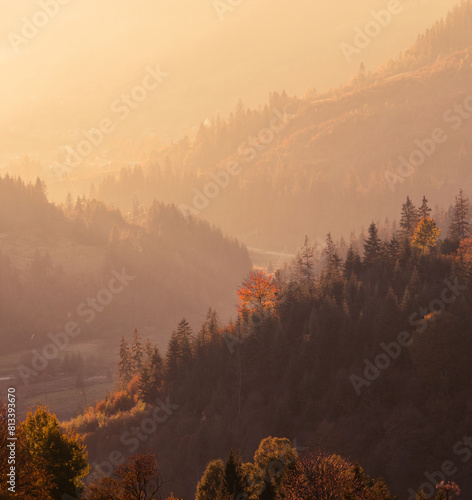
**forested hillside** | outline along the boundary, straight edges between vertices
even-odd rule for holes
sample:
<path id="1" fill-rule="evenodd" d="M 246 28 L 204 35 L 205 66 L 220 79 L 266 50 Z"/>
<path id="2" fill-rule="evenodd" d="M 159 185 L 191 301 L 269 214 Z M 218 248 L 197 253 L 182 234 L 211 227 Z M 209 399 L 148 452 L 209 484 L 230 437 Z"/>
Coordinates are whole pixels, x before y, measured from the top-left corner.
<path id="1" fill-rule="evenodd" d="M 240 238 L 249 245 L 273 250 L 286 248 L 293 252 L 306 233 L 315 241 L 329 231 L 338 237 L 367 226 L 374 212 L 381 219 L 395 217 L 397 206 L 406 195 L 420 197 L 425 189 L 440 205 L 445 206 L 460 187 L 470 188 L 470 146 L 472 103 L 470 97 L 470 82 L 472 77 L 471 30 L 472 3 L 467 1 L 452 10 L 446 19 L 438 22 L 398 59 L 389 61 L 376 72 L 369 72 L 363 66 L 348 85 L 319 94 L 314 90 L 299 98 L 273 92 L 266 106 L 249 110 L 241 104 L 228 118 L 216 117 L 201 124 L 194 139 L 185 138 L 165 148 L 157 148 L 141 166 L 125 168 L 117 175 L 111 174 L 97 186 L 98 197 L 105 200 L 117 200 L 128 210 L 134 193 L 141 203 L 149 204 L 155 196 L 164 201 L 176 203 L 183 211 L 207 219 Z M 310 214 L 311 222 L 308 228 L 303 218 Z"/>
<path id="2" fill-rule="evenodd" d="M 233 314 L 236 300 L 234 289 L 251 266 L 247 251 L 236 240 L 226 237 L 217 229 L 204 222 L 186 220 L 174 206 L 154 202 L 148 211 L 139 206 L 127 220 L 117 211 L 96 200 L 79 197 L 74 201 L 70 195 L 65 204 L 59 206 L 48 203 L 45 186 L 39 179 L 34 186 L 7 176 L 0 179 L 0 294 L 1 298 L 0 331 L 4 352 L 41 348 L 48 339 L 47 334 L 61 332 L 69 321 L 80 323 L 83 330 L 77 340 L 81 342 L 114 336 L 125 325 L 132 330 L 137 317 L 146 331 L 156 342 L 165 344 L 168 337 L 167 329 L 185 312 L 189 319 L 199 319 L 210 304 L 218 304 L 229 318 Z M 122 277 L 122 289 L 115 283 L 112 291 L 108 290 L 110 280 L 118 275 Z"/>
<path id="3" fill-rule="evenodd" d="M 339 247 L 328 234 L 321 273 L 316 273 L 316 253 L 307 239 L 291 266 L 276 271 L 273 276 L 254 270 L 238 290 L 240 308 L 236 322 L 225 324 L 212 309 L 197 332 L 183 319 L 174 331 L 167 348 L 162 354 L 149 343 L 144 349 L 139 333 L 123 332 L 117 367 L 117 391 L 67 425 L 85 435 L 91 464 L 110 473 L 112 450 L 124 455 L 150 449 L 156 454 L 162 476 L 168 481 L 168 488 L 185 499 L 194 498 L 196 484 L 210 459 L 226 459 L 230 448 L 241 452 L 243 462 L 251 458 L 263 437 L 276 436 L 290 439 L 300 452 L 336 453 L 361 463 L 370 477 L 383 476 L 393 493 L 404 499 L 421 486 L 426 491 L 436 485 L 424 471 L 438 471 L 445 460 L 453 460 L 455 473 L 446 477 L 461 486 L 465 499 L 472 494 L 470 452 L 470 367 L 472 325 L 470 319 L 472 272 L 472 240 L 468 198 L 462 191 L 455 198 L 446 228 L 441 235 L 426 198 L 403 202 L 398 230 L 379 236 L 379 228 L 372 222 L 363 241 L 351 243 L 343 260 Z"/>

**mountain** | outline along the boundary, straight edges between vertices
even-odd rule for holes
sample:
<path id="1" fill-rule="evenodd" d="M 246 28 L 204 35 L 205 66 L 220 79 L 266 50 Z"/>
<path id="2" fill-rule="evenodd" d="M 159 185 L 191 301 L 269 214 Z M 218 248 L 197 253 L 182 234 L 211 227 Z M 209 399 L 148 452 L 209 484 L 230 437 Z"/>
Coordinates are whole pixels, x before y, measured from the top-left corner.
<path id="1" fill-rule="evenodd" d="M 396 205 L 408 194 L 417 199 L 427 190 L 434 205 L 444 205 L 462 187 L 466 192 L 472 189 L 472 177 L 469 171 L 471 156 L 469 141 L 472 127 L 470 89 L 472 73 L 472 4 L 468 1 L 461 4 L 419 38 L 415 44 L 398 59 L 388 61 L 374 73 L 368 73 L 363 66 L 349 84 L 322 94 L 308 92 L 303 98 L 289 97 L 283 93 L 273 93 L 267 105 L 256 110 L 239 106 L 227 119 L 217 117 L 201 125 L 194 140 L 185 138 L 179 142 L 154 151 L 152 157 L 134 172 L 129 169 L 106 177 L 98 186 L 98 196 L 106 200 L 123 199 L 128 180 L 142 203 L 149 203 L 153 197 L 175 203 L 186 211 L 215 223 L 251 246 L 273 250 L 294 249 L 306 232 L 314 239 L 322 239 L 330 229 L 339 237 L 368 225 L 373 213 L 377 220 L 394 217 Z M 237 161 L 240 167 L 237 173 L 225 174 L 231 161 Z M 303 222 L 305 216 L 312 217 L 308 228 Z M 122 203 L 128 207 L 131 202 L 129 195 Z"/>
<path id="2" fill-rule="evenodd" d="M 166 343 L 169 335 L 167 329 L 184 315 L 191 321 L 201 319 L 210 305 L 218 307 L 227 319 L 235 313 L 234 288 L 251 268 L 247 250 L 235 240 L 224 236 L 219 230 L 202 221 L 186 220 L 174 206 L 155 202 L 148 211 L 136 205 L 134 212 L 125 219 L 121 213 L 96 200 L 79 197 L 74 201 L 70 195 L 65 205 L 58 206 L 48 202 L 45 185 L 38 179 L 36 184 L 25 184 L 22 180 L 7 176 L 0 179 L 0 284 L 1 296 L 0 335 L 6 352 L 42 348 L 48 341 L 48 334 L 62 332 L 69 320 L 81 324 L 82 333 L 76 340 L 80 343 L 115 337 L 123 328 L 133 331 L 138 316 L 145 333 L 159 343 Z"/>

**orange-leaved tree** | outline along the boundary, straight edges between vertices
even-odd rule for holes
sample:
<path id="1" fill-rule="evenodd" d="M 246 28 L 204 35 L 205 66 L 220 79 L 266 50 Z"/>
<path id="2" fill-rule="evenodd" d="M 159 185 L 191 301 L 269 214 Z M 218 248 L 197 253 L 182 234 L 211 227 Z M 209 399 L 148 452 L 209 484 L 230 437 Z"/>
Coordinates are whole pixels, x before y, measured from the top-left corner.
<path id="1" fill-rule="evenodd" d="M 273 309 L 275 305 L 278 289 L 271 276 L 267 275 L 262 271 L 258 270 L 253 270 L 248 279 L 244 281 L 241 287 L 237 292 L 239 299 L 239 311 L 244 314 L 259 313 Z"/>

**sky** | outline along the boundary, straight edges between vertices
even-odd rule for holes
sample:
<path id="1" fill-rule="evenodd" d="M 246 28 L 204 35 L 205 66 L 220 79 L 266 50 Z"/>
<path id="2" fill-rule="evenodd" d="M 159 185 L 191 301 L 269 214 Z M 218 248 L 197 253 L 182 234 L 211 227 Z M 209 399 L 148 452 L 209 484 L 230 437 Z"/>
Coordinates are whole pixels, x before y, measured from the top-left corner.
<path id="1" fill-rule="evenodd" d="M 0 105 L 2 110 L 0 125 L 4 138 L 0 143 L 0 157 L 25 154 L 44 154 L 80 130 L 93 128 L 104 117 L 108 116 L 113 101 L 142 82 L 148 66 L 159 67 L 169 75 L 157 90 L 150 92 L 121 129 L 122 134 L 152 133 L 164 144 L 192 132 L 200 122 L 217 114 L 227 115 L 241 98 L 247 106 L 256 107 L 267 100 L 269 92 L 285 90 L 289 95 L 303 95 L 307 89 L 315 88 L 319 91 L 347 82 L 362 62 L 371 70 L 411 45 L 418 35 L 449 10 L 455 2 L 448 0 L 337 0 L 333 2 L 254 0 L 99 0 L 50 0 L 13 2 L 1 0 L 0 41 Z M 389 8 L 394 12 L 376 36 L 348 61 L 340 47 L 342 43 L 354 45 L 355 30 L 364 30 L 378 12 Z"/>

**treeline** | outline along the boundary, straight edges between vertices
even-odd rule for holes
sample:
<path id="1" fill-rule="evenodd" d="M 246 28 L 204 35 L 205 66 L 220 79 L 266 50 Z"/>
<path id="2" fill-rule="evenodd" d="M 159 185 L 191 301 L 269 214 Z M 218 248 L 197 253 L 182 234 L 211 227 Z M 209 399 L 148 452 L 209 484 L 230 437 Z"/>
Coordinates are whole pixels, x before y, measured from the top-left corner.
<path id="1" fill-rule="evenodd" d="M 470 398 L 470 364 L 472 325 L 470 318 L 472 270 L 472 244 L 468 198 L 461 192 L 454 201 L 450 226 L 440 235 L 426 198 L 417 207 L 409 197 L 402 207 L 398 231 L 382 237 L 373 222 L 359 249 L 352 243 L 342 259 L 338 245 L 328 234 L 321 273 L 316 272 L 315 250 L 307 239 L 293 264 L 268 275 L 254 270 L 238 291 L 240 306 L 237 321 L 223 326 L 212 309 L 201 327 L 195 332 L 184 319 L 178 325 L 163 356 L 151 344 L 144 348 L 138 336 L 121 342 L 116 394 L 68 424 L 83 434 L 96 469 L 107 466 L 109 450 L 116 449 L 126 454 L 143 448 L 155 451 L 170 488 L 185 498 L 191 498 L 208 462 L 226 457 L 229 449 L 240 450 L 243 465 L 266 435 L 289 437 L 314 454 L 319 450 L 357 459 L 371 476 L 383 476 L 393 492 L 403 499 L 421 486 L 427 492 L 435 488 L 423 471 L 438 471 L 445 460 L 452 459 L 457 471 L 444 480 L 457 482 L 466 496 L 472 492 L 470 463 L 462 463 L 461 442 L 470 430 L 466 407 Z M 162 402 L 166 402 L 168 418 L 149 423 Z"/>
<path id="2" fill-rule="evenodd" d="M 74 321 L 81 329 L 80 340 L 113 337 L 126 325 L 131 329 L 133 325 L 130 318 L 140 317 L 144 326 L 156 342 L 166 343 L 165 329 L 174 323 L 184 311 L 194 320 L 212 304 L 218 304 L 231 317 L 235 303 L 234 289 L 251 266 L 247 250 L 234 239 L 224 236 L 221 231 L 204 222 L 185 218 L 176 207 L 154 201 L 147 210 L 137 206 L 127 221 L 118 210 L 106 206 L 103 202 L 81 196 L 74 199 L 70 194 L 64 204 L 58 206 L 48 202 L 44 184 L 39 179 L 34 186 L 8 176 L 0 179 L 0 337 L 6 352 L 28 349 L 22 364 L 28 365 L 32 350 L 40 350 L 52 340 L 47 335 L 62 332 L 69 321 Z M 63 371 L 59 356 L 48 364 L 43 374 L 52 374 Z M 110 280 L 115 279 L 117 274 L 131 286 L 109 288 Z"/>

